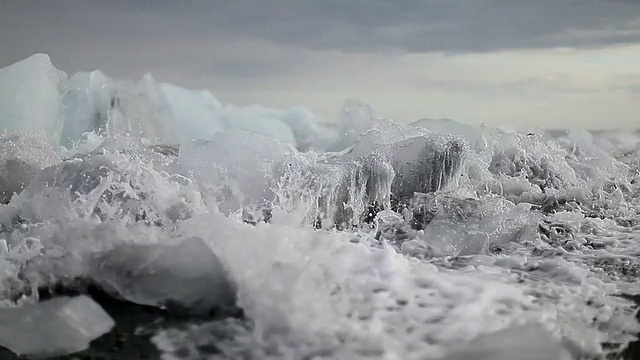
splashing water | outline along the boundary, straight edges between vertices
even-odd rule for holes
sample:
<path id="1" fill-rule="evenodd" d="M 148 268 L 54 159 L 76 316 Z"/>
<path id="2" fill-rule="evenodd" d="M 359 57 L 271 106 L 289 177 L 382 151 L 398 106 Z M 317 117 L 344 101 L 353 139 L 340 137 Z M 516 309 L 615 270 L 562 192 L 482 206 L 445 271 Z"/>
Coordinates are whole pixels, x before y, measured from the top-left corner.
<path id="1" fill-rule="evenodd" d="M 300 152 L 294 138 L 274 139 L 265 131 L 251 131 L 249 118 L 266 112 L 242 109 L 242 126 L 234 127 L 234 112 L 205 94 L 198 95 L 197 104 L 218 120 L 201 139 L 173 138 L 179 147 L 144 140 L 157 132 L 156 117 L 179 119 L 177 99 L 193 101 L 191 93 L 160 86 L 162 96 L 152 92 L 156 83 L 148 77 L 140 94 L 121 96 L 120 104 L 144 97 L 145 111 L 105 104 L 113 93 L 127 93 L 106 77 L 94 75 L 86 78 L 90 88 L 106 82 L 115 90 L 95 93 L 89 110 L 101 114 L 88 133 L 64 143 L 67 148 L 48 148 L 46 137 L 35 145 L 38 134 L 0 138 L 1 189 L 14 194 L 9 203 L 0 207 L 0 292 L 4 307 L 14 307 L 17 294 L 23 296 L 18 303 L 37 301 L 36 287 L 86 277 L 91 272 L 90 259 L 121 244 L 177 244 L 186 239 L 200 237 L 216 253 L 238 290 L 237 302 L 247 317 L 161 330 L 153 338 L 165 358 L 292 359 L 438 359 L 470 340 L 520 324 L 537 323 L 588 359 L 615 355 L 638 335 L 634 304 L 621 295 L 640 293 L 637 277 L 640 270 L 640 134 L 623 137 L 616 132 L 511 133 L 424 120 L 406 128 L 388 121 L 373 121 L 371 110 L 350 100 L 342 136 L 334 135 L 341 152 L 325 152 L 310 144 L 322 133 L 310 125 L 292 130 L 311 151 Z M 136 120 L 145 134 L 102 131 L 103 124 L 114 126 Z M 75 112 L 63 133 L 72 136 L 81 119 Z M 73 97 L 59 103 L 86 101 L 73 91 Z M 26 171 L 8 171 L 20 163 Z M 283 114 L 268 111 L 272 121 Z M 283 124 L 301 124 L 288 118 Z M 173 100 L 158 100 L 175 93 Z M 75 85 L 84 79 L 72 78 Z"/>

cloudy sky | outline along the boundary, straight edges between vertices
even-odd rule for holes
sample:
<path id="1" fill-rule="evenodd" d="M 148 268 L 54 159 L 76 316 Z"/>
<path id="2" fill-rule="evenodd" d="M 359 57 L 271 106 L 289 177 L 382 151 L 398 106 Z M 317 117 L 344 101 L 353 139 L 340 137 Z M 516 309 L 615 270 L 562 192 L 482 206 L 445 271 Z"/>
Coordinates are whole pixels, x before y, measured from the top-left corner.
<path id="1" fill-rule="evenodd" d="M 111 77 L 135 79 L 150 71 L 157 79 L 189 88 L 208 88 L 224 102 L 277 106 L 304 105 L 328 120 L 335 119 L 345 98 L 357 98 L 372 105 L 378 114 L 405 123 L 422 118 L 448 117 L 471 124 L 508 125 L 521 129 L 542 126 L 552 128 L 640 128 L 640 0 L 245 0 L 202 0 L 56 1 L 0 0 L 0 68 L 38 52 L 49 54 L 56 67 L 69 73 L 100 68 Z"/>

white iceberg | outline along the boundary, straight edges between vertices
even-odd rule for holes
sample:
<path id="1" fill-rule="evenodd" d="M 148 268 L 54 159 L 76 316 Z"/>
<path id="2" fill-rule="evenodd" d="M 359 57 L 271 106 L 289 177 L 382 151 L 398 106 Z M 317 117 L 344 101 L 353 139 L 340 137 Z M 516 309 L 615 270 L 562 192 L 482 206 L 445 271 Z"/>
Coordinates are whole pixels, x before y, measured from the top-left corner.
<path id="1" fill-rule="evenodd" d="M 214 134 L 229 129 L 240 129 L 272 137 L 304 149 L 316 144 L 318 131 L 312 123 L 316 117 L 304 107 L 293 107 L 286 109 L 269 108 L 256 105 L 240 107 L 228 104 L 224 105 L 210 92 L 205 90 L 193 91 L 157 81 L 148 73 L 137 83 L 112 79 L 98 70 L 91 72 L 79 72 L 67 79 L 67 75 L 54 67 L 47 55 L 37 54 L 0 70 L 0 123 L 5 132 L 34 133 L 45 138 L 54 146 L 62 145 L 70 149 L 84 141 L 87 133 L 99 133 L 106 137 L 123 136 L 135 138 L 147 144 L 177 144 L 198 139 L 211 139 Z"/>

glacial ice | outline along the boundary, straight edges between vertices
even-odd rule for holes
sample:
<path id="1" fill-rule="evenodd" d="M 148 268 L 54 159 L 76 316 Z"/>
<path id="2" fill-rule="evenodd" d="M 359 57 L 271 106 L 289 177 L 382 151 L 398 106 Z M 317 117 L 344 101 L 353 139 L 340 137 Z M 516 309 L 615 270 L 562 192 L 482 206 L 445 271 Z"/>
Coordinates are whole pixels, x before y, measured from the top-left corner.
<path id="1" fill-rule="evenodd" d="M 161 142 L 175 144 L 199 138 L 209 138 L 215 133 L 224 130 L 224 126 L 219 118 L 219 114 L 223 106 L 209 91 L 191 91 L 169 84 L 157 82 L 151 75 L 147 73 L 137 86 L 137 92 L 139 96 L 145 98 L 151 109 L 151 117 L 148 121 L 152 123 L 160 123 L 163 127 L 163 138 Z M 131 98 L 131 95 L 122 95 L 124 99 Z M 133 116 L 125 113 L 125 118 Z"/>
<path id="2" fill-rule="evenodd" d="M 299 106 L 286 109 L 280 118 L 292 131 L 295 139 L 296 148 L 300 151 L 306 151 L 312 149 L 324 149 L 322 142 L 326 140 L 322 133 L 321 125 L 318 124 L 318 118 L 307 109 Z M 333 133 L 331 137 L 332 139 L 334 134 Z"/>
<path id="3" fill-rule="evenodd" d="M 222 211 L 231 211 L 253 202 L 273 201 L 272 183 L 276 168 L 287 156 L 294 153 L 295 149 L 286 143 L 256 133 L 233 129 L 226 132 L 216 134 L 210 141 L 195 141 L 181 145 L 177 166 L 184 174 L 196 180 L 203 189 L 214 190 Z"/>
<path id="4" fill-rule="evenodd" d="M 84 134 L 96 131 L 105 134 L 114 102 L 116 91 L 116 84 L 100 71 L 96 70 L 92 72 L 79 72 L 69 78 L 64 85 L 64 92 L 62 98 L 62 114 L 64 121 L 61 133 L 61 145 L 68 147 L 73 147 L 74 143 L 83 139 Z"/>
<path id="5" fill-rule="evenodd" d="M 21 356 L 32 358 L 45 358 L 70 354 L 86 349 L 91 341 L 110 331 L 115 324 L 111 317 L 96 303 L 91 298 L 84 296 L 79 296 L 74 298 L 64 297 L 58 298 L 31 305 L 24 305 L 20 307 L 0 310 L 0 344 Z"/>
<path id="6" fill-rule="evenodd" d="M 240 108 L 233 106 L 228 106 L 224 111 L 222 115 L 222 120 L 227 128 L 233 128 L 256 133 L 282 141 L 290 144 L 295 145 L 295 137 L 293 132 L 285 123 L 280 120 L 281 111 L 275 109 L 271 109 L 253 105 L 251 106 Z"/>
<path id="7" fill-rule="evenodd" d="M 36 136 L 25 134 L 14 133 L 12 134 L 0 134 L 0 203 L 8 203 L 14 193 L 19 193 L 46 167 L 56 164 L 61 161 L 58 155 L 51 146 L 44 140 Z"/>
<path id="8" fill-rule="evenodd" d="M 126 244 L 118 245 L 112 250 L 93 259 L 89 275 L 91 279 L 113 295 L 138 304 L 161 307 L 177 306 L 184 309 L 205 313 L 212 310 L 227 308 L 235 304 L 235 290 L 219 259 L 202 239 L 193 237 L 184 240 L 177 245 L 156 244 L 152 245 Z"/>
<path id="9" fill-rule="evenodd" d="M 465 139 L 475 150 L 481 150 L 485 148 L 487 144 L 487 141 L 479 129 L 467 124 L 462 123 L 449 119 L 421 119 L 409 124 L 410 127 L 421 127 L 426 129 L 435 134 L 451 134 L 459 136 Z"/>
<path id="10" fill-rule="evenodd" d="M 340 135 L 333 145 L 326 150 L 334 152 L 343 150 L 351 147 L 358 137 L 361 134 L 372 128 L 377 120 L 371 107 L 368 105 L 354 99 L 349 99 L 344 102 L 339 118 L 341 126 Z"/>
<path id="11" fill-rule="evenodd" d="M 109 137 L 128 136 L 140 139 L 150 144 L 177 144 L 197 139 L 210 139 L 215 133 L 231 129 L 240 129 L 272 137 L 296 146 L 304 150 L 313 146 L 323 148 L 327 141 L 313 123 L 314 115 L 304 108 L 274 109 L 255 105 L 242 107 L 222 104 L 209 90 L 193 91 L 157 81 L 148 73 L 137 83 L 112 79 L 100 71 L 76 73 L 68 79 L 65 73 L 56 69 L 47 55 L 37 54 L 0 70 L 0 108 L 7 109 L 0 114 L 0 121 L 7 132 L 30 132 L 47 138 L 53 146 L 73 147 L 85 140 L 86 134 L 93 132 Z"/>
<path id="12" fill-rule="evenodd" d="M 117 157 L 95 154 L 79 158 L 74 158 L 46 168 L 33 177 L 32 181 L 18 197 L 14 198 L 14 204 L 20 206 L 22 217 L 37 221 L 59 218 L 59 214 L 66 214 L 70 212 L 76 216 L 85 217 L 94 215 L 101 216 L 109 213 L 109 209 L 105 205 L 109 204 L 113 205 L 118 204 L 118 212 L 122 215 L 134 215 L 145 207 L 140 200 L 141 190 L 136 187 L 137 183 L 145 181 L 144 172 L 131 174 L 126 170 L 118 166 Z"/>
<path id="13" fill-rule="evenodd" d="M 440 138 L 416 137 L 391 145 L 392 158 L 391 162 L 396 175 L 393 182 L 391 192 L 398 198 L 411 198 L 415 192 L 427 193 L 439 190 L 450 183 L 460 171 L 465 149 L 465 143 L 453 139 L 449 140 Z"/>
<path id="14" fill-rule="evenodd" d="M 31 133 L 47 138 L 51 145 L 58 146 L 60 139 L 61 121 L 65 121 L 58 114 L 61 107 L 59 93 L 62 83 L 66 77 L 64 73 L 53 67 L 48 56 L 41 54 L 37 54 L 0 70 L 0 120 L 3 130 L 7 132 Z"/>
<path id="15" fill-rule="evenodd" d="M 392 196 L 395 203 L 409 200 L 415 192 L 426 193 L 445 189 L 450 183 L 454 183 L 464 161 L 466 145 L 462 139 L 446 136 L 410 132 L 406 133 L 396 126 L 388 124 L 378 124 L 379 126 L 357 137 L 354 146 L 342 152 L 297 154 L 293 153 L 282 161 L 282 157 L 272 162 L 280 165 L 275 177 L 271 176 L 278 183 L 271 186 L 276 188 L 277 200 L 288 207 L 305 208 L 307 219 L 313 221 L 319 220 L 325 226 L 351 226 L 358 223 L 371 207 L 380 208 L 391 208 Z"/>

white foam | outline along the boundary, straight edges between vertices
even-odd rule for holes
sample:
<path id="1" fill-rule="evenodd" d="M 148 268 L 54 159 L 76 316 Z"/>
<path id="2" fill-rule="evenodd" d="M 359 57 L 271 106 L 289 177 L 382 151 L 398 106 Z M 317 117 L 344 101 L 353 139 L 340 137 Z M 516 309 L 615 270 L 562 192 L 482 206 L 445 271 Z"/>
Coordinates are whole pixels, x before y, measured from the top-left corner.
<path id="1" fill-rule="evenodd" d="M 0 292 L 7 298 L 37 285 L 90 274 L 89 259 L 121 247 L 164 249 L 192 236 L 203 240 L 237 284 L 238 303 L 247 314 L 248 324 L 211 323 L 184 330 L 170 329 L 155 338 L 167 357 L 184 346 L 198 359 L 198 345 L 214 344 L 229 358 L 265 359 L 319 357 L 342 359 L 437 359 L 480 337 L 529 322 L 537 323 L 554 339 L 565 338 L 586 356 L 606 356 L 635 338 L 639 327 L 632 303 L 615 294 L 640 292 L 637 283 L 640 217 L 639 145 L 631 136 L 578 132 L 554 134 L 507 132 L 485 128 L 472 129 L 452 123 L 428 122 L 426 127 L 405 127 L 389 121 L 375 121 L 373 111 L 363 104 L 347 103 L 340 131 L 316 122 L 309 112 L 295 108 L 233 107 L 219 102 L 211 93 L 189 91 L 157 82 L 149 76 L 139 83 L 112 81 L 96 73 L 74 77 L 67 84 L 77 84 L 64 101 L 67 139 L 82 137 L 85 143 L 63 154 L 82 154 L 41 172 L 42 164 L 26 189 L 0 210 Z M 55 111 L 54 82 L 36 77 L 27 82 L 43 81 L 45 109 Z M 247 206 L 266 211 L 271 223 L 245 224 Z M 178 159 L 169 152 L 146 146 L 161 141 L 181 141 Z M 383 204 L 385 211 L 367 216 L 371 223 L 359 221 L 373 201 Z M 161 269 L 183 268 L 184 260 L 167 256 Z M 321 152 L 340 134 L 348 134 L 336 145 L 340 152 Z M 392 184 L 399 178 L 407 191 L 402 200 L 392 197 L 403 192 Z M 105 128 L 89 135 L 82 133 L 103 123 Z M 43 123 L 34 123 L 40 132 L 52 136 Z M 533 351 L 528 343 L 517 340 L 519 346 Z M 18 159 L 29 158 L 20 146 Z M 416 190 L 433 193 L 411 197 Z M 491 344 L 491 355 L 503 350 Z M 12 123 L 11 132 L 25 130 Z M 207 139 L 191 141 L 194 133 Z M 603 348 L 602 343 L 614 343 L 613 349 Z M 211 337 L 222 330 L 225 339 Z M 399 201 L 397 214 L 389 207 Z M 148 284 L 156 290 L 156 278 Z M 342 222 L 344 231 L 334 230 Z"/>

